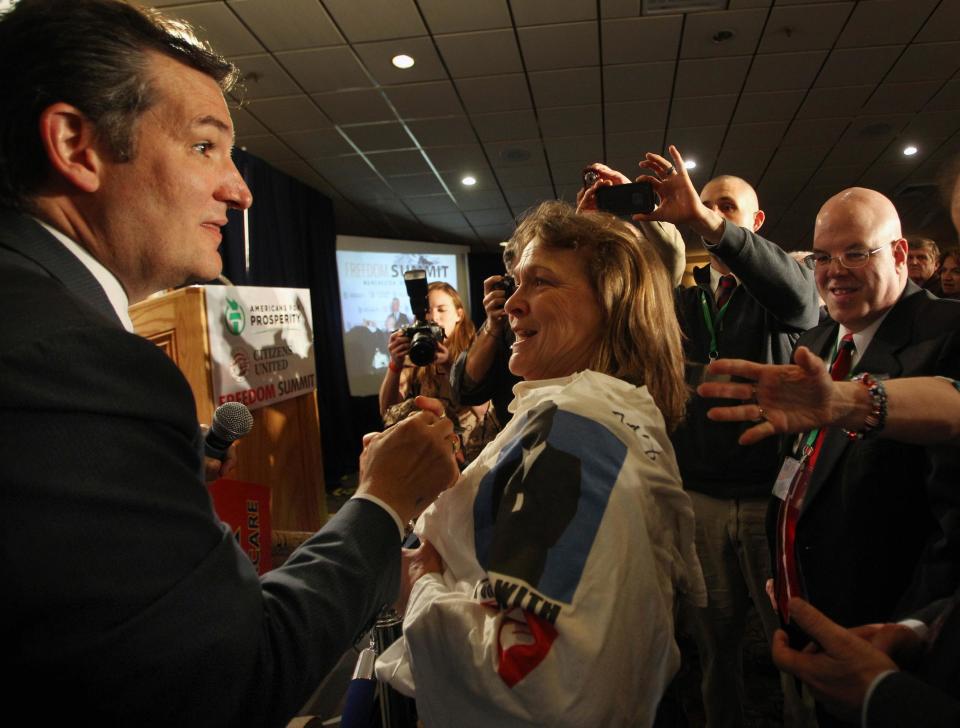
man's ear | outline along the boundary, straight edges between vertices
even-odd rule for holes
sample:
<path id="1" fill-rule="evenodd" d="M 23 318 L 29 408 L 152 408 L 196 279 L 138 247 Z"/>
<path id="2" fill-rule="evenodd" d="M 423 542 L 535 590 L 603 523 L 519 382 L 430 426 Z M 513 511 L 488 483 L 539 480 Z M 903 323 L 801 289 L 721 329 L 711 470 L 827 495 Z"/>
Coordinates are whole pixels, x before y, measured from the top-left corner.
<path id="1" fill-rule="evenodd" d="M 765 214 L 762 210 L 758 210 L 754 215 L 753 228 L 753 232 L 757 232 L 763 224 L 765 220 Z"/>
<path id="2" fill-rule="evenodd" d="M 906 266 L 909 248 L 908 242 L 905 239 L 901 238 L 892 242 L 892 250 L 895 263 L 898 270 L 903 266 Z"/>
<path id="3" fill-rule="evenodd" d="M 84 192 L 94 192 L 99 188 L 103 169 L 103 160 L 95 143 L 96 137 L 94 125 L 82 112 L 72 105 L 62 102 L 57 102 L 46 108 L 40 115 L 39 126 L 42 143 L 52 170 L 68 182 Z"/>

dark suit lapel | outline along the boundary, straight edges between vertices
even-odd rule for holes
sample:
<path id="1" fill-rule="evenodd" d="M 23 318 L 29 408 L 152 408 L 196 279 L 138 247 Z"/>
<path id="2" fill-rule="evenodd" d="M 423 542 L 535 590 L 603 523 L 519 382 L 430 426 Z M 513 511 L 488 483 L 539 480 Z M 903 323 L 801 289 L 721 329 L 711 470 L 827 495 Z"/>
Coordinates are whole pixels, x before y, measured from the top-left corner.
<path id="1" fill-rule="evenodd" d="M 895 355 L 908 343 L 917 299 L 911 297 L 921 290 L 909 280 L 901 297 L 879 327 L 869 345 L 854 368 L 853 373 L 867 372 L 878 375 L 899 376 L 903 367 Z M 851 443 L 841 428 L 831 428 L 827 433 L 814 471 L 810 479 L 802 508 L 803 511 L 814 499 Z M 831 327 L 818 337 L 819 348 L 813 350 L 824 358 L 829 356 L 837 336 L 837 327 Z M 811 348 L 816 345 L 812 339 Z"/>
<path id="2" fill-rule="evenodd" d="M 85 266 L 52 235 L 32 218 L 14 211 L 0 208 L 0 246 L 20 255 L 33 263 L 62 284 L 75 296 L 79 298 L 109 321 L 122 328 L 122 324 L 101 285 Z"/>

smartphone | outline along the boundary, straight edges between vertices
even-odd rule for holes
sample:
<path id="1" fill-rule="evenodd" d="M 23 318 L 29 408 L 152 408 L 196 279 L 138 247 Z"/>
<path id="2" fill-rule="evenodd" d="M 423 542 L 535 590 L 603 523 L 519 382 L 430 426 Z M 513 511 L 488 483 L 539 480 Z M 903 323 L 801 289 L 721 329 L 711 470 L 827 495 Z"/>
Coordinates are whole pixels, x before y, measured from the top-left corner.
<path id="1" fill-rule="evenodd" d="M 597 208 L 619 216 L 627 216 L 637 213 L 650 213 L 656 208 L 656 197 L 650 182 L 638 182 L 628 184 L 600 187 L 596 192 Z"/>

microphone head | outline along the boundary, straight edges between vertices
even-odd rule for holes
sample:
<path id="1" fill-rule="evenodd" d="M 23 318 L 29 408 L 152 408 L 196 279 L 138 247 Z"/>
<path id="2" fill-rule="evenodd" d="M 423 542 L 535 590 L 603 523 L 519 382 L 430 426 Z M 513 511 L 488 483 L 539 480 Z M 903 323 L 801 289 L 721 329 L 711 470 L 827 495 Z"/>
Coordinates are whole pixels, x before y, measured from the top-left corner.
<path id="1" fill-rule="evenodd" d="M 229 442 L 236 440 L 248 434 L 253 425 L 253 417 L 247 406 L 239 402 L 227 402 L 217 408 L 214 413 L 210 430 Z"/>

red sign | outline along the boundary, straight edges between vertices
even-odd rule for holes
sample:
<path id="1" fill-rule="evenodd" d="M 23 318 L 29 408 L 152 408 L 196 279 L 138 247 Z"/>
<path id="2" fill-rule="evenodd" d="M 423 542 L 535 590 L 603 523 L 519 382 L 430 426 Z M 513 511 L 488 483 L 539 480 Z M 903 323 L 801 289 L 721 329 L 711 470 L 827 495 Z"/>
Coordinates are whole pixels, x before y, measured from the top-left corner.
<path id="1" fill-rule="evenodd" d="M 272 569 L 271 556 L 272 539 L 270 519 L 270 487 L 254 483 L 222 478 L 209 485 L 209 491 L 217 514 L 222 521 L 229 525 L 239 545 L 248 556 L 261 575 Z"/>

